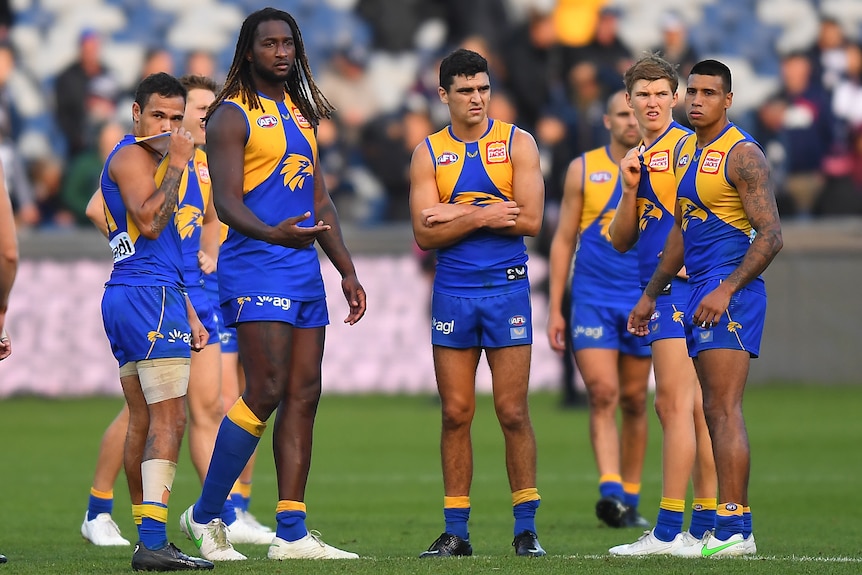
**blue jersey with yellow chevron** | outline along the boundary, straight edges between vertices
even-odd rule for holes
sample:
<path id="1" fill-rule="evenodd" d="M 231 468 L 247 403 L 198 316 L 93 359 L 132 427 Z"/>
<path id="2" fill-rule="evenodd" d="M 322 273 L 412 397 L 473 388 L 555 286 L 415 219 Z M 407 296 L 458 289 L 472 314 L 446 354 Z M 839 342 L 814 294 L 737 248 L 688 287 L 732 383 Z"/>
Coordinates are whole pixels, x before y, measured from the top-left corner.
<path id="1" fill-rule="evenodd" d="M 678 202 L 682 215 L 681 226 L 684 243 L 684 259 L 691 283 L 696 284 L 712 279 L 724 278 L 737 268 L 742 261 L 755 234 L 746 214 L 735 186 L 729 181 L 727 173 L 727 158 L 733 147 L 742 142 L 752 142 L 760 146 L 751 136 L 733 124 L 729 123 L 712 142 L 698 149 L 695 137 L 687 139 L 680 149 L 677 162 Z M 756 289 L 757 284 L 762 285 L 762 278 L 758 278 L 748 286 Z"/>
<path id="2" fill-rule="evenodd" d="M 622 193 L 619 178 L 619 168 L 610 155 L 608 147 L 602 147 L 583 154 L 584 171 L 583 182 L 583 205 L 580 222 L 578 247 L 576 252 L 572 282 L 572 298 L 574 303 L 591 304 L 630 310 L 641 294 L 635 271 L 637 267 L 637 245 L 623 254 L 618 252 L 611 243 L 608 229 L 613 218 Z"/>
<path id="3" fill-rule="evenodd" d="M 247 132 L 244 156 L 243 192 L 245 205 L 264 223 L 273 226 L 288 218 L 310 212 L 312 216 L 298 225 L 311 227 L 315 224 L 314 191 L 314 169 L 317 158 L 317 145 L 314 128 L 286 94 L 282 103 L 259 94 L 261 107 L 253 110 L 239 96 L 225 101 L 224 105 L 236 106 L 246 116 Z M 317 252 L 313 245 L 298 250 L 252 239 L 231 228 L 220 248 L 218 281 L 221 302 L 253 293 L 258 296 L 279 296 L 301 301 L 317 300 L 325 296 Z"/>
<path id="4" fill-rule="evenodd" d="M 690 130 L 675 122 L 671 122 L 667 130 L 644 151 L 640 182 L 637 195 L 637 207 L 639 231 L 639 276 L 641 289 L 648 284 L 657 266 L 668 235 L 674 223 L 676 200 L 676 181 L 673 168 L 673 160 L 676 147 L 681 139 L 692 133 Z"/>
<path id="5" fill-rule="evenodd" d="M 464 142 L 455 137 L 450 126 L 428 137 L 425 141 L 435 165 L 435 175 L 441 203 L 484 205 L 513 200 L 513 169 L 511 161 L 511 144 L 515 125 L 490 119 L 486 133 L 474 142 Z M 436 292 L 457 296 L 483 296 L 514 291 L 526 287 L 527 274 L 526 263 L 528 258 L 523 237 L 508 235 L 479 229 L 451 246 L 438 250 L 434 288 Z"/>
<path id="6" fill-rule="evenodd" d="M 202 149 L 196 149 L 193 157 L 189 162 L 187 171 L 190 175 L 184 194 L 180 199 L 177 213 L 175 219 L 177 230 L 181 237 L 184 268 L 184 278 L 187 286 L 200 284 L 203 276 L 198 261 L 204 215 L 211 195 L 211 187 L 206 154 Z"/>
<path id="7" fill-rule="evenodd" d="M 152 141 L 170 135 L 166 133 L 144 138 L 126 135 L 115 147 L 107 159 L 99 182 L 104 199 L 109 241 L 113 255 L 113 270 L 106 285 L 165 286 L 184 287 L 183 268 L 180 236 L 175 225 L 168 225 L 155 240 L 151 240 L 142 235 L 129 215 L 123 202 L 117 183 L 111 179 L 107 168 L 117 152 L 125 146 L 146 142 L 154 147 L 158 145 Z M 160 186 L 168 167 L 168 160 L 165 156 L 158 166 L 155 176 L 156 186 Z M 188 180 L 188 172 L 184 169 L 180 186 L 180 197 L 182 197 Z"/>

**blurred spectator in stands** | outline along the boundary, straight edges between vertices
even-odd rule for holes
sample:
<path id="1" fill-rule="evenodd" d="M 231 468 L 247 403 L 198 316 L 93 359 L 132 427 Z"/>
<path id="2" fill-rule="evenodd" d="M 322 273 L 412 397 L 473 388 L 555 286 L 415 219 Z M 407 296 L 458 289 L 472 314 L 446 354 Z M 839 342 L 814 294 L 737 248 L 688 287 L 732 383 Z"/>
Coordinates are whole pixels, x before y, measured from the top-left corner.
<path id="1" fill-rule="evenodd" d="M 86 29 L 79 35 L 79 58 L 59 74 L 54 82 L 57 122 L 66 141 L 68 159 L 72 158 L 86 149 L 87 100 L 93 88 L 97 84 L 115 83 L 115 80 L 100 61 L 101 41 L 98 33 L 92 29 Z"/>
<path id="2" fill-rule="evenodd" d="M 415 34 L 423 22 L 431 15 L 435 13 L 433 3 L 422 0 L 400 0 L 396 2 L 389 0 L 357 0 L 355 9 L 356 13 L 372 28 L 373 48 L 379 50 L 390 53 L 399 53 L 413 50 Z"/>
<path id="3" fill-rule="evenodd" d="M 844 73 L 846 68 L 846 55 L 845 48 L 848 42 L 840 21 L 831 17 L 826 17 L 821 20 L 817 41 L 809 51 L 808 56 L 812 63 L 812 83 L 826 90 L 831 90 Z"/>
<path id="4" fill-rule="evenodd" d="M 4 41 L 8 39 L 10 30 L 15 20 L 15 15 L 10 0 L 0 0 L 0 41 Z"/>
<path id="5" fill-rule="evenodd" d="M 466 49 L 471 49 L 462 44 L 468 37 L 476 37 L 487 38 L 490 42 L 495 40 L 499 43 L 491 45 L 492 51 L 498 51 L 503 47 L 500 43 L 501 37 L 501 31 L 507 30 L 510 26 L 510 11 L 507 4 L 514 4 L 503 0 L 437 0 L 437 4 L 441 6 L 448 31 L 448 40 L 450 45 L 459 44 Z M 538 0 L 527 0 L 534 4 Z M 426 2 L 430 7 L 435 3 Z M 484 52 L 479 53 L 488 58 Z M 495 86 L 493 76 L 491 82 Z"/>
<path id="6" fill-rule="evenodd" d="M 98 148 L 91 148 L 76 157 L 68 164 L 64 173 L 60 195 L 63 207 L 70 212 L 76 224 L 88 228 L 92 225 L 85 212 L 88 203 L 99 185 L 99 178 L 106 159 L 115 146 L 128 130 L 122 124 L 112 121 L 104 121 L 98 128 Z"/>
<path id="7" fill-rule="evenodd" d="M 579 47 L 584 46 L 591 42 L 594 36 L 600 10 L 606 4 L 608 0 L 559 0 L 554 3 L 553 16 L 558 42 L 562 45 L 568 47 Z"/>
<path id="8" fill-rule="evenodd" d="M 601 89 L 599 98 L 602 102 L 612 93 L 620 88 L 623 74 L 633 62 L 633 58 L 629 49 L 623 43 L 618 35 L 618 23 L 621 12 L 619 8 L 606 6 L 601 9 L 592 41 L 588 44 L 582 47 L 564 50 L 564 66 L 570 70 L 575 64 L 583 62 L 591 62 L 596 68 L 596 78 Z M 599 121 L 602 131 L 605 131 L 602 124 L 600 114 Z"/>
<path id="9" fill-rule="evenodd" d="M 570 159 L 575 157 L 586 151 L 608 143 L 608 133 L 603 124 L 604 104 L 605 98 L 599 80 L 597 65 L 589 61 L 581 61 L 573 66 L 568 72 L 568 93 L 567 100 L 563 106 L 555 105 L 554 108 L 561 110 L 560 116 L 566 121 Z M 622 77 L 618 76 L 616 86 L 618 90 L 622 85 Z"/>
<path id="10" fill-rule="evenodd" d="M 686 22 L 676 12 L 670 11 L 663 14 L 661 21 L 662 42 L 652 50 L 658 53 L 667 61 L 678 66 L 678 73 L 681 78 L 687 78 L 694 64 L 701 60 L 697 52 L 689 42 Z"/>
<path id="11" fill-rule="evenodd" d="M 187 54 L 185 62 L 185 75 L 194 75 L 216 79 L 218 84 L 222 83 L 224 79 L 224 75 L 218 71 L 215 57 L 210 51 L 204 50 L 193 50 Z"/>
<path id="12" fill-rule="evenodd" d="M 33 190 L 27 176 L 25 166 L 16 146 L 20 128 L 20 118 L 10 84 L 10 79 L 16 68 L 16 57 L 12 46 L 6 41 L 0 40 L 0 156 L 4 170 L 5 185 L 11 199 L 14 211 L 20 229 L 38 224 L 40 217 Z"/>
<path id="13" fill-rule="evenodd" d="M 337 49 L 326 66 L 316 78 L 317 83 L 327 98 L 336 108 L 334 115 L 338 120 L 342 129 L 341 136 L 346 139 L 349 145 L 360 146 L 359 134 L 363 126 L 375 118 L 381 111 L 377 88 L 367 71 L 370 54 L 364 46 L 357 44 L 346 44 Z"/>
<path id="14" fill-rule="evenodd" d="M 786 54 L 781 61 L 782 96 L 787 103 L 781 137 L 786 146 L 787 154 L 787 168 L 784 189 L 793 201 L 795 216 L 806 218 L 812 215 L 814 206 L 823 188 L 824 182 L 821 170 L 825 156 L 831 149 L 833 123 L 828 94 L 812 79 L 812 65 L 805 53 Z"/>
<path id="15" fill-rule="evenodd" d="M 502 83 L 511 95 L 518 112 L 514 122 L 529 132 L 534 133 L 539 119 L 549 102 L 551 91 L 561 84 L 561 65 L 557 48 L 556 33 L 553 17 L 550 11 L 531 10 L 526 21 L 514 27 L 506 36 L 500 48 L 502 59 L 506 64 L 508 72 Z M 498 85 L 492 78 L 492 85 Z"/>
<path id="16" fill-rule="evenodd" d="M 847 142 L 849 148 L 850 133 L 854 128 L 862 127 L 862 45 L 854 43 L 848 43 L 845 49 L 845 59 L 846 63 L 844 73 L 836 82 L 832 92 L 832 109 L 840 134 L 836 134 L 836 140 L 840 139 Z"/>
<path id="17" fill-rule="evenodd" d="M 779 210 L 781 214 L 791 213 L 793 209 L 792 203 L 788 206 L 787 204 L 790 200 L 784 190 L 784 181 L 786 172 L 787 154 L 787 147 L 783 139 L 784 133 L 784 118 L 788 103 L 779 95 L 775 94 L 766 99 L 757 109 L 755 119 L 750 132 L 763 148 L 771 169 L 770 177 L 778 203 Z"/>
<path id="18" fill-rule="evenodd" d="M 61 159 L 52 155 L 47 155 L 34 159 L 29 165 L 29 178 L 32 183 L 40 215 L 40 222 L 39 227 L 43 229 L 67 229 L 74 226 L 74 216 L 63 204 L 60 193 L 63 171 L 63 163 Z"/>

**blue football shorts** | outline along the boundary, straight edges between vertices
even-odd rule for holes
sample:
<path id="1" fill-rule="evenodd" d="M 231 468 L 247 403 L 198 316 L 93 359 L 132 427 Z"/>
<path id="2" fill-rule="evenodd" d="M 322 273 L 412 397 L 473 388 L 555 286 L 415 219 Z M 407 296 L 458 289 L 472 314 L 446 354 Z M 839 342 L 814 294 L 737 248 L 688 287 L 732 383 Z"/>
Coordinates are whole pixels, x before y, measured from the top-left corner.
<path id="1" fill-rule="evenodd" d="M 462 349 L 478 347 L 487 348 L 498 348 L 532 344 L 532 317 L 530 292 L 528 288 L 509 293 L 483 297 L 464 297 L 448 295 L 435 292 L 432 297 L 431 345 Z"/>
<path id="2" fill-rule="evenodd" d="M 571 334 L 573 350 L 577 351 L 587 349 L 613 349 L 625 354 L 640 357 L 650 357 L 651 349 L 643 344 L 642 338 L 629 333 L 627 329 L 628 310 L 606 306 L 579 303 L 572 305 L 571 318 Z"/>
<path id="3" fill-rule="evenodd" d="M 238 346 L 236 336 L 236 328 L 227 326 L 226 327 L 219 302 L 219 296 L 217 278 L 217 274 L 205 274 L 203 283 L 205 291 L 211 300 L 216 320 L 219 340 L 222 353 L 238 353 Z"/>
<path id="4" fill-rule="evenodd" d="M 686 339 L 690 357 L 696 357 L 702 351 L 710 349 L 733 349 L 747 351 L 753 359 L 758 357 L 765 320 L 767 297 L 762 283 L 750 284 L 732 295 L 727 310 L 722 316 L 718 324 L 710 328 L 704 328 L 693 323 L 693 316 L 702 298 L 712 291 L 721 283 L 720 279 L 706 281 L 692 289 L 690 302 L 685 318 Z"/>
<path id="5" fill-rule="evenodd" d="M 644 345 L 649 345 L 655 341 L 666 339 L 683 339 L 687 336 L 684 324 L 685 305 L 663 301 L 661 297 L 657 300 L 654 313 L 652 315 L 648 324 L 649 332 L 646 336 L 640 338 Z"/>
<path id="6" fill-rule="evenodd" d="M 271 321 L 287 323 L 297 328 L 314 328 L 329 325 L 329 318 L 325 297 L 311 301 L 302 301 L 294 300 L 284 296 L 260 295 L 249 295 L 230 298 L 221 304 L 222 315 L 227 325 L 234 327 L 239 323 L 248 322 Z"/>
<path id="7" fill-rule="evenodd" d="M 142 286 L 106 285 L 101 306 L 104 326 L 112 351 L 120 366 L 133 361 L 163 358 L 190 358 L 191 333 L 185 296 L 179 288 L 160 286 Z"/>
<path id="8" fill-rule="evenodd" d="M 215 304 L 205 290 L 202 284 L 194 284 L 187 287 L 186 291 L 198 317 L 207 331 L 208 335 L 208 344 L 219 342 L 218 321 L 215 310 Z"/>

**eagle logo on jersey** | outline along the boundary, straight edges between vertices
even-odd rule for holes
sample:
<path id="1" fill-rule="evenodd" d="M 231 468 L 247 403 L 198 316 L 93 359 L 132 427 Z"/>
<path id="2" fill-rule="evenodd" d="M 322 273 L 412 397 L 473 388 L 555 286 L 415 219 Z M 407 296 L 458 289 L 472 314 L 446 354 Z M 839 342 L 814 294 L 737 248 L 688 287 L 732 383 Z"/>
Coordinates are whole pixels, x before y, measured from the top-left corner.
<path id="1" fill-rule="evenodd" d="M 640 231 L 645 231 L 651 220 L 660 221 L 663 215 L 662 210 L 657 207 L 654 203 L 645 198 L 637 198 L 637 210 L 640 215 L 639 220 L 639 227 Z"/>
<path id="2" fill-rule="evenodd" d="M 297 154 L 289 154 L 285 159 L 280 173 L 284 176 L 284 185 L 294 192 L 299 188 L 303 188 L 306 181 L 313 176 L 313 169 L 311 161 L 307 157 Z"/>
<path id="3" fill-rule="evenodd" d="M 686 231 L 690 223 L 694 220 L 698 220 L 701 222 L 705 222 L 708 216 L 705 210 L 699 207 L 686 198 L 680 198 L 679 203 L 682 214 L 682 220 L 681 227 L 683 231 Z"/>
<path id="4" fill-rule="evenodd" d="M 612 209 L 604 213 L 601 218 L 600 225 L 601 234 L 607 241 L 611 241 L 609 230 L 610 225 L 614 217 L 616 210 Z"/>
<path id="5" fill-rule="evenodd" d="M 164 339 L 164 335 L 159 332 L 155 330 L 153 330 L 148 332 L 147 337 L 147 338 L 150 343 L 154 343 L 157 339 Z"/>
<path id="6" fill-rule="evenodd" d="M 177 211 L 175 219 L 178 233 L 183 240 L 190 238 L 194 234 L 195 230 L 201 227 L 203 218 L 203 213 L 196 206 L 190 205 L 184 205 Z"/>
<path id="7" fill-rule="evenodd" d="M 684 312 L 680 310 L 676 310 L 674 307 L 674 311 L 672 317 L 672 321 L 682 324 L 683 322 Z"/>

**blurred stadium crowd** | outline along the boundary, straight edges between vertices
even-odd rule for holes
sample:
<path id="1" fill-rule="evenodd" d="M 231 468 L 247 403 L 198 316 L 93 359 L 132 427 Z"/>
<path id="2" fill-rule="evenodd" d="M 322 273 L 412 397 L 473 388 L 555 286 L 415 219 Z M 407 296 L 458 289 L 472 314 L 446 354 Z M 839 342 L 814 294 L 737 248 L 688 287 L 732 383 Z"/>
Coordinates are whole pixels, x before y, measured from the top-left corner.
<path id="1" fill-rule="evenodd" d="M 272 4 L 293 14 L 300 25 L 316 79 L 339 111 L 320 126 L 319 141 L 327 182 L 343 220 L 365 226 L 408 219 L 408 162 L 414 146 L 449 120 L 437 96 L 437 61 L 453 47 L 462 44 L 486 55 L 491 65 L 493 91 L 491 116 L 516 123 L 536 135 L 547 187 L 547 222 L 552 231 L 566 167 L 572 158 L 607 141 L 602 119 L 605 97 L 621 87 L 621 74 L 644 50 L 656 50 L 679 65 L 683 81 L 692 63 L 711 56 L 728 63 L 734 74 L 735 101 L 730 117 L 762 143 L 773 166 L 781 215 L 800 218 L 862 213 L 862 3 L 858 0 L 423 0 L 274 0 Z M 63 230 L 89 225 L 83 210 L 96 187 L 103 159 L 129 126 L 134 88 L 140 78 L 157 71 L 204 74 L 222 80 L 229 66 L 239 26 L 246 15 L 267 3 L 261 0 L 0 0 L 0 151 L 20 230 Z"/>

